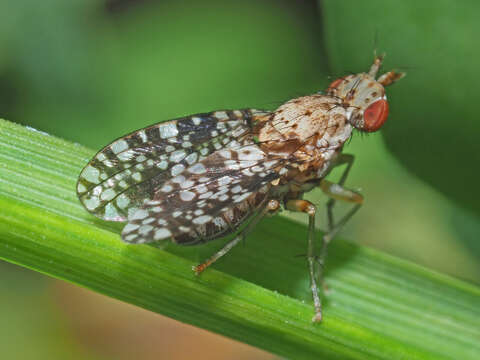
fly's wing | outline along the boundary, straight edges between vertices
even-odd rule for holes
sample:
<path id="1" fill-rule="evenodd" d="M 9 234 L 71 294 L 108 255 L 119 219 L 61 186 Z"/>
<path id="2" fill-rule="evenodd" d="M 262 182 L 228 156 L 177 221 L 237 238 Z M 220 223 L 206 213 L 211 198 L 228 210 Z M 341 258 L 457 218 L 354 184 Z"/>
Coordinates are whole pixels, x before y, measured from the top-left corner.
<path id="1" fill-rule="evenodd" d="M 77 185 L 77 194 L 81 202 L 88 211 L 99 218 L 114 221 L 126 221 L 129 213 L 133 212 L 142 205 L 145 199 L 152 199 L 155 189 L 190 166 L 217 150 L 239 145 L 238 141 L 250 133 L 252 117 L 266 112 L 252 109 L 230 111 L 217 111 L 209 113 L 193 115 L 154 125 L 134 132 L 116 140 L 96 154 L 80 173 Z"/>
<path id="2" fill-rule="evenodd" d="M 177 243 L 186 245 L 211 240 L 234 230 L 257 209 L 268 200 L 268 192 L 271 182 L 279 177 L 276 168 L 281 160 L 271 159 L 256 145 L 249 145 L 236 148 L 223 149 L 216 152 L 190 167 L 158 188 L 153 199 L 145 202 L 143 206 L 130 216 L 122 234 L 123 241 L 134 243 L 141 243 L 157 241 L 170 238 Z"/>

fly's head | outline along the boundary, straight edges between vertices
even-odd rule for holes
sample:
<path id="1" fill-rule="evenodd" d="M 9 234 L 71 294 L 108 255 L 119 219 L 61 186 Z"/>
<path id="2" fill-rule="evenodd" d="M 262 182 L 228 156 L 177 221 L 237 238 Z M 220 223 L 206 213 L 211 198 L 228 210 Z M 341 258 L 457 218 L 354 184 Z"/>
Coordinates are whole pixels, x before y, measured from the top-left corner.
<path id="1" fill-rule="evenodd" d="M 388 116 L 389 108 L 385 92 L 385 87 L 393 83 L 403 77 L 404 73 L 392 71 L 386 73 L 376 78 L 377 73 L 382 63 L 383 56 L 376 56 L 372 65 L 368 73 L 361 73 L 340 78 L 332 82 L 327 90 L 327 94 L 341 99 L 342 105 L 347 111 L 348 120 L 356 129 L 366 132 L 373 132 L 379 130 L 386 121 Z"/>

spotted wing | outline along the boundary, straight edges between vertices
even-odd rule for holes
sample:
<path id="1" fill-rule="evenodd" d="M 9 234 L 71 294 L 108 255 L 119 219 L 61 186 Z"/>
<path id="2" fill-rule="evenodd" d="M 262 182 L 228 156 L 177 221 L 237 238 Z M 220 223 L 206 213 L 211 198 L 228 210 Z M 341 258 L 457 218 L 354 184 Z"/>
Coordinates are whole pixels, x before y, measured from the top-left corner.
<path id="1" fill-rule="evenodd" d="M 129 213 L 133 212 L 147 199 L 152 199 L 155 189 L 187 167 L 191 166 L 215 151 L 227 147 L 238 145 L 238 141 L 250 133 L 252 117 L 265 112 L 252 109 L 231 111 L 218 111 L 202 114 L 198 114 L 154 125 L 134 132 L 116 140 L 97 153 L 80 173 L 77 185 L 77 193 L 81 202 L 90 213 L 105 220 L 118 221 L 126 221 Z"/>
<path id="2" fill-rule="evenodd" d="M 234 230 L 267 200 L 271 181 L 279 177 L 276 169 L 281 160 L 271 159 L 256 145 L 248 145 L 237 148 L 223 149 L 216 152 L 188 168 L 183 172 L 165 183 L 156 190 L 154 198 L 130 216 L 122 234 L 123 240 L 132 243 L 143 243 L 172 238 L 174 242 L 187 245 L 214 239 Z"/>

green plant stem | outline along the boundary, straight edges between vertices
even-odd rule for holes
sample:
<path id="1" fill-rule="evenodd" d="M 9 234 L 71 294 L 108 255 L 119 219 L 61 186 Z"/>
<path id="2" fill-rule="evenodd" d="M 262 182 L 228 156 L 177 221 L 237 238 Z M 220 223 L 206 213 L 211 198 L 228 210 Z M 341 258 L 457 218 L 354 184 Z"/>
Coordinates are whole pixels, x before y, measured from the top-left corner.
<path id="1" fill-rule="evenodd" d="M 480 353 L 480 288 L 370 249 L 339 240 L 333 243 L 327 265 L 326 280 L 330 289 L 325 299 L 324 322 L 318 325 L 311 324 L 313 311 L 308 288 L 308 276 L 304 257 L 294 255 L 306 253 L 306 230 L 304 226 L 279 216 L 263 221 L 245 243 L 200 276 L 195 276 L 190 267 L 222 245 L 221 240 L 202 247 L 183 248 L 170 245 L 164 250 L 145 245 L 125 245 L 118 235 L 122 225 L 104 222 L 89 215 L 76 200 L 75 185 L 78 173 L 94 152 L 83 147 L 0 119 L 0 258 L 91 289 L 115 298 L 230 337 L 292 359 L 476 359 Z"/>

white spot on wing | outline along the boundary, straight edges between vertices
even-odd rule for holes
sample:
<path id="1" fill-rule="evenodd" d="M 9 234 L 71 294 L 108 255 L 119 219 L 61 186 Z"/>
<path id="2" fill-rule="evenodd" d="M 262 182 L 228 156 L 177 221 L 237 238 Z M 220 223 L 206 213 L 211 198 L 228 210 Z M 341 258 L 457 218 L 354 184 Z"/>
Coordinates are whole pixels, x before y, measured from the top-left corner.
<path id="1" fill-rule="evenodd" d="M 206 223 L 212 219 L 212 216 L 208 215 L 203 215 L 198 217 L 194 219 L 193 218 L 193 223 L 201 225 Z"/>
<path id="2" fill-rule="evenodd" d="M 168 193 L 172 191 L 173 189 L 173 187 L 171 185 L 167 184 L 165 185 L 161 188 L 162 193 L 163 192 Z"/>
<path id="3" fill-rule="evenodd" d="M 149 225 L 143 225 L 139 228 L 138 233 L 142 235 L 147 235 L 153 228 L 153 226 Z"/>
<path id="4" fill-rule="evenodd" d="M 124 227 L 122 232 L 125 234 L 129 234 L 128 233 L 133 231 L 139 228 L 140 226 L 141 225 L 129 223 Z"/>
<path id="5" fill-rule="evenodd" d="M 185 177 L 183 175 L 179 175 L 171 179 L 172 182 L 180 184 L 184 182 L 185 182 Z"/>
<path id="6" fill-rule="evenodd" d="M 185 166 L 181 164 L 175 164 L 171 169 L 171 175 L 174 176 L 175 176 L 181 173 L 185 168 Z"/>
<path id="7" fill-rule="evenodd" d="M 112 143 L 111 148 L 112 151 L 116 154 L 117 154 L 128 149 L 129 148 L 128 143 L 124 140 L 122 139 Z"/>
<path id="8" fill-rule="evenodd" d="M 171 122 L 173 123 L 170 123 L 162 125 L 159 127 L 160 137 L 164 139 L 176 136 L 178 134 L 178 130 L 176 124 L 176 123 Z"/>
<path id="9" fill-rule="evenodd" d="M 140 220 L 145 218 L 149 215 L 148 211 L 147 211 L 143 209 L 139 209 L 131 216 L 129 220 Z"/>
<path id="10" fill-rule="evenodd" d="M 208 190 L 206 186 L 202 184 L 200 185 L 199 185 L 195 188 L 196 192 L 200 194 L 204 193 Z"/>
<path id="11" fill-rule="evenodd" d="M 197 160 L 198 158 L 198 154 L 196 152 L 192 152 L 194 153 L 189 154 L 185 159 L 186 162 L 190 165 L 194 164 Z"/>
<path id="12" fill-rule="evenodd" d="M 77 191 L 78 193 L 82 193 L 86 191 L 86 187 L 83 184 L 79 183 L 78 183 L 77 187 Z"/>
<path id="13" fill-rule="evenodd" d="M 137 172 L 136 172 L 132 174 L 132 177 L 135 181 L 140 182 L 142 178 L 141 173 Z"/>
<path id="14" fill-rule="evenodd" d="M 242 189 L 242 187 L 238 185 L 237 185 L 231 189 L 232 194 L 233 193 L 237 193 L 241 191 Z"/>
<path id="15" fill-rule="evenodd" d="M 231 156 L 232 154 L 230 150 L 220 150 L 218 153 L 223 157 L 226 159 L 231 159 Z"/>
<path id="16" fill-rule="evenodd" d="M 212 114 L 218 119 L 221 120 L 227 120 L 229 118 L 226 112 L 224 111 L 217 111 Z"/>
<path id="17" fill-rule="evenodd" d="M 217 226 L 221 228 L 223 228 L 227 226 L 227 224 L 223 218 L 221 217 L 216 217 L 215 219 L 214 217 L 213 223 Z"/>
<path id="18" fill-rule="evenodd" d="M 288 172 L 287 168 L 283 167 L 285 168 L 281 168 L 279 172 L 279 175 L 283 175 Z"/>
<path id="19" fill-rule="evenodd" d="M 201 163 L 197 163 L 188 168 L 188 170 L 189 172 L 195 174 L 202 174 L 206 172 L 206 170 L 205 166 Z"/>
<path id="20" fill-rule="evenodd" d="M 144 142 L 147 142 L 147 137 L 145 131 L 141 130 L 136 134 L 138 134 L 142 141 L 142 142 L 146 143 Z"/>
<path id="21" fill-rule="evenodd" d="M 108 219 L 114 220 L 121 219 L 121 217 L 118 213 L 118 211 L 116 207 L 111 203 L 108 203 L 105 207 L 105 218 Z"/>
<path id="22" fill-rule="evenodd" d="M 113 189 L 109 188 L 109 189 L 104 190 L 100 196 L 101 199 L 105 201 L 108 201 L 114 198 L 116 194 L 116 193 Z"/>
<path id="23" fill-rule="evenodd" d="M 171 153 L 170 158 L 169 160 L 174 163 L 178 163 L 179 162 L 183 159 L 185 158 L 186 154 L 185 150 L 178 150 Z"/>
<path id="24" fill-rule="evenodd" d="M 96 168 L 90 165 L 88 165 L 84 170 L 82 174 L 82 177 L 88 181 L 92 183 L 99 183 L 100 181 L 99 179 L 100 171 Z"/>
<path id="25" fill-rule="evenodd" d="M 253 172 L 249 171 L 251 170 L 247 168 L 247 169 L 242 170 L 242 173 L 247 176 L 252 176 L 254 175 Z"/>
<path id="26" fill-rule="evenodd" d="M 181 200 L 186 201 L 190 201 L 194 199 L 195 195 L 196 194 L 190 191 L 182 191 L 181 193 L 180 191 L 180 196 Z"/>
<path id="27" fill-rule="evenodd" d="M 167 238 L 171 236 L 171 232 L 168 229 L 164 228 L 160 228 L 156 230 L 154 234 L 154 240 L 159 240 Z"/>
<path id="28" fill-rule="evenodd" d="M 162 161 L 160 161 L 157 165 L 157 167 L 163 170 L 165 170 L 168 166 L 168 162 L 164 160 Z"/>
<path id="29" fill-rule="evenodd" d="M 268 169 L 272 167 L 277 163 L 279 162 L 276 160 L 272 160 L 270 161 L 265 162 L 262 164 L 265 169 Z"/>
<path id="30" fill-rule="evenodd" d="M 92 196 L 92 197 L 85 199 L 84 202 L 83 202 L 86 208 L 91 211 L 95 210 L 100 204 L 99 198 L 95 196 Z"/>
<path id="31" fill-rule="evenodd" d="M 115 165 L 111 162 L 113 161 L 108 160 L 104 160 L 103 163 L 106 167 L 110 167 L 110 168 L 114 166 Z"/>
<path id="32" fill-rule="evenodd" d="M 238 196 L 234 196 L 234 202 L 237 203 L 238 203 L 244 200 L 250 196 L 251 192 L 248 192 Z"/>
<path id="33" fill-rule="evenodd" d="M 265 155 L 262 150 L 261 150 L 256 146 L 251 145 L 253 146 L 248 146 L 240 149 L 239 151 L 238 149 L 238 159 L 242 161 L 257 161 L 262 159 L 266 156 Z"/>
<path id="34" fill-rule="evenodd" d="M 199 196 L 200 199 L 204 199 L 208 198 L 213 195 L 213 192 L 212 191 L 208 191 L 208 192 L 203 194 Z"/>
<path id="35" fill-rule="evenodd" d="M 184 189 L 190 188 L 191 187 L 195 184 L 194 181 L 190 180 L 186 180 L 185 182 L 181 184 L 181 188 Z"/>
<path id="36" fill-rule="evenodd" d="M 218 185 L 221 186 L 229 184 L 232 180 L 233 179 L 229 176 L 223 176 L 222 178 L 218 179 Z"/>
<path id="37" fill-rule="evenodd" d="M 122 161 L 128 161 L 132 159 L 136 154 L 135 151 L 131 150 L 127 150 L 122 152 L 117 155 L 118 159 Z"/>
<path id="38" fill-rule="evenodd" d="M 139 236 L 135 233 L 133 234 L 128 235 L 124 238 L 125 240 L 126 241 L 130 242 L 132 241 L 138 237 Z"/>

